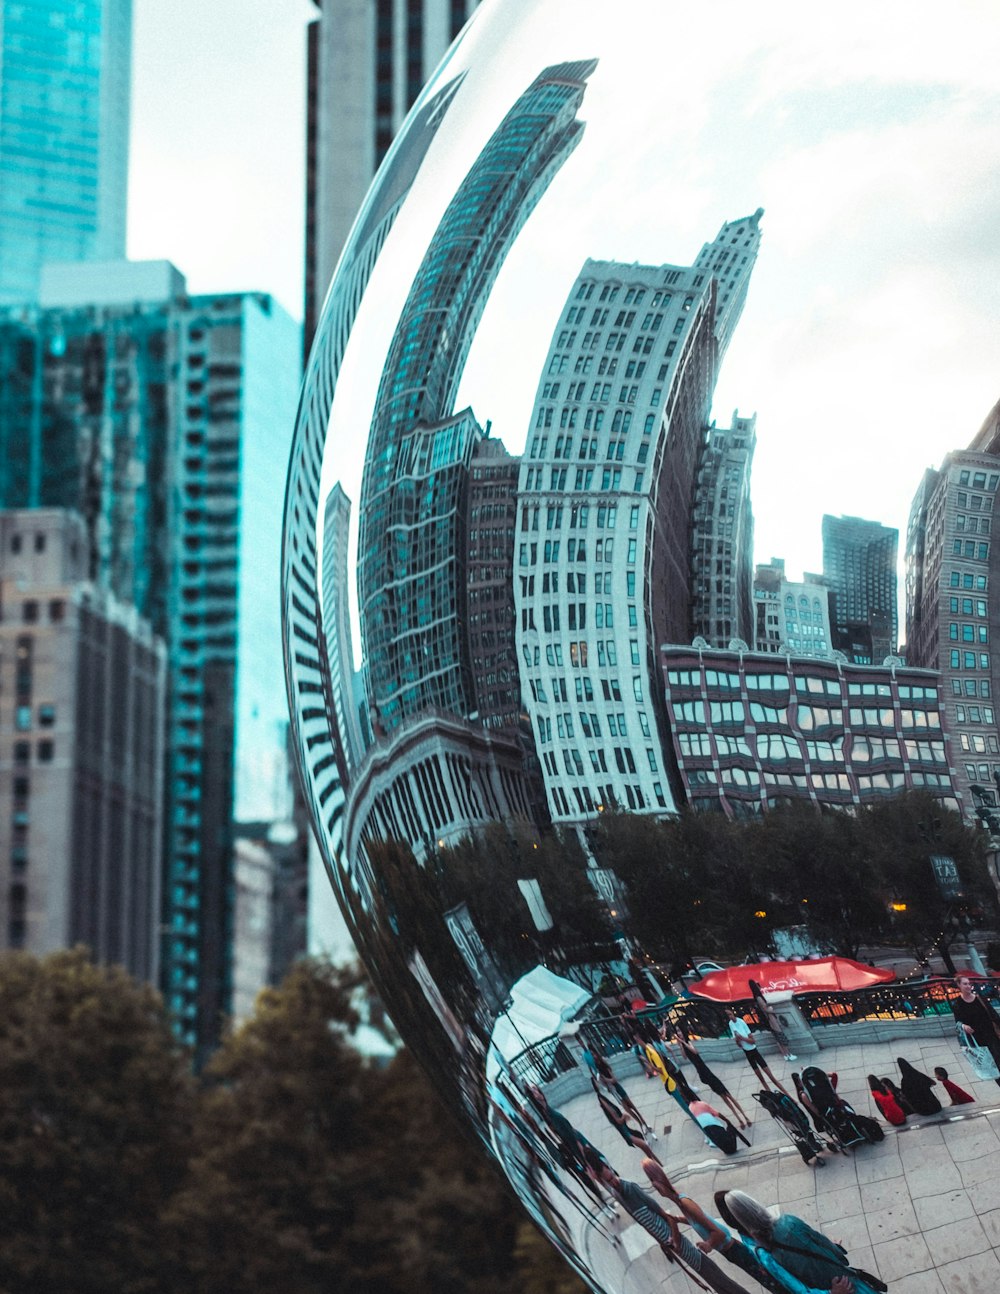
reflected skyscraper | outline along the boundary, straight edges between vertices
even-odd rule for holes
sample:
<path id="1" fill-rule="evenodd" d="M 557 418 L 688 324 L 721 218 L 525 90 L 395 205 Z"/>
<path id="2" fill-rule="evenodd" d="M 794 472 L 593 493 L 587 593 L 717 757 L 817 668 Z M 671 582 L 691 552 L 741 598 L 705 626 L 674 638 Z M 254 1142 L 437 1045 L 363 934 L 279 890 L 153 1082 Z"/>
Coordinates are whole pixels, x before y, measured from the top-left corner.
<path id="1" fill-rule="evenodd" d="M 750 493 L 751 470 L 756 442 L 756 415 L 743 419 L 734 411 L 731 428 L 717 428 L 714 423 L 707 430 L 697 473 L 692 528 L 692 568 L 693 630 L 715 646 L 726 647 L 733 638 L 753 643 L 754 625 L 752 597 L 754 521 Z"/>
<path id="2" fill-rule="evenodd" d="M 460 634 L 453 641 L 438 634 L 455 594 L 432 573 L 440 557 L 432 528 L 411 533 L 399 509 L 413 487 L 409 474 L 422 475 L 436 465 L 442 467 L 464 452 L 452 436 L 429 441 L 427 428 L 450 422 L 466 358 L 491 289 L 516 236 L 580 138 L 584 126 L 576 119 L 595 60 L 554 66 L 543 71 L 515 103 L 483 149 L 443 215 L 407 297 L 389 351 L 376 398 L 362 484 L 358 569 L 362 638 L 373 729 L 389 734 L 406 718 L 436 707 L 466 718 L 474 708 L 467 661 L 461 660 Z M 425 465 L 413 450 L 413 438 L 420 438 L 432 456 Z"/>
<path id="3" fill-rule="evenodd" d="M 305 344 L 308 349 L 332 273 L 369 186 L 407 112 L 479 0 L 418 0 L 403 7 L 388 0 L 315 1 L 321 12 L 308 27 L 307 86 Z"/>
<path id="4" fill-rule="evenodd" d="M 124 256 L 130 107 L 132 0 L 94 0 L 72 5 L 54 5 L 48 0 L 23 0 L 0 7 L 0 269 L 0 305 L 36 300 L 41 267 L 49 261 L 110 260 Z"/>
<path id="5" fill-rule="evenodd" d="M 992 410 L 968 448 L 948 454 L 939 469 L 927 471 L 913 500 L 907 532 L 907 662 L 942 671 L 942 706 L 952 741 L 951 757 L 967 815 L 972 813 L 978 800 L 993 805 L 996 801 L 995 777 L 1000 773 L 1000 745 L 995 706 L 1000 673 L 994 645 L 1000 632 L 1000 616 L 992 589 L 998 568 L 997 548 L 992 533 L 996 495 L 1000 482 L 1000 404 Z M 971 791 L 971 787 L 984 787 L 985 797 Z"/>
<path id="6" fill-rule="evenodd" d="M 896 650 L 898 627 L 896 567 L 899 531 L 862 518 L 825 515 L 822 522 L 823 572 L 832 593 L 832 617 L 833 645 L 857 663 L 879 663 Z"/>
<path id="7" fill-rule="evenodd" d="M 656 653 L 663 642 L 690 642 L 693 630 L 691 534 L 697 475 L 718 367 L 739 317 L 760 241 L 760 213 L 724 225 L 713 243 L 704 246 L 694 267 L 629 265 L 587 260 L 571 291 L 556 327 L 536 397 L 520 478 L 515 587 L 522 685 L 554 821 L 585 821 L 607 805 L 658 813 L 675 808 L 663 756 L 668 736 Z M 717 309 L 723 287 L 727 304 Z"/>

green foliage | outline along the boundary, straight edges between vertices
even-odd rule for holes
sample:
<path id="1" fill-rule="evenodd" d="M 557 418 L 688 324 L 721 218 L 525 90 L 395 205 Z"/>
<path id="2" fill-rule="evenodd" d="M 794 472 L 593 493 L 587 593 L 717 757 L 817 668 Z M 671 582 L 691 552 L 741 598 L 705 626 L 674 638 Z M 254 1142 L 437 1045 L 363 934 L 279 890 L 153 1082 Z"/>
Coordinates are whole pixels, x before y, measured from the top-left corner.
<path id="1" fill-rule="evenodd" d="M 121 972 L 93 967 L 82 949 L 55 954 L 44 962 L 19 953 L 0 957 L 0 1289 L 15 1294 L 108 1294 L 140 1294 L 161 1288 L 164 1236 L 159 1217 L 183 1176 L 189 1151 L 194 1087 L 187 1060 L 175 1047 L 159 997 Z"/>
<path id="2" fill-rule="evenodd" d="M 0 1291 L 6 1294 L 264 1294 L 349 1290 L 356 1294 L 581 1294 L 583 1286 L 538 1236 L 480 1150 L 462 1139 L 415 1060 L 404 1051 L 385 1070 L 369 1065 L 350 1045 L 359 975 L 313 961 L 297 964 L 280 989 L 262 993 L 255 1016 L 230 1035 L 198 1083 L 174 1043 L 158 996 L 119 973 L 93 967 L 82 950 L 39 960 L 16 954 L 0 961 Z"/>
<path id="3" fill-rule="evenodd" d="M 603 816 L 596 831 L 595 851 L 601 863 L 615 869 L 627 888 L 632 931 L 648 953 L 666 962 L 687 961 L 695 951 L 735 959 L 768 949 L 772 930 L 801 925 L 816 944 L 854 957 L 863 945 L 881 941 L 900 942 L 921 952 L 936 944 L 946 956 L 962 908 L 941 894 L 929 859 L 933 853 L 954 857 L 968 907 L 996 911 L 995 894 L 987 872 L 981 836 L 926 792 L 915 792 L 874 803 L 855 814 L 817 811 L 805 803 L 791 803 L 754 820 L 732 821 L 719 814 L 683 812 L 670 822 L 612 812 Z"/>

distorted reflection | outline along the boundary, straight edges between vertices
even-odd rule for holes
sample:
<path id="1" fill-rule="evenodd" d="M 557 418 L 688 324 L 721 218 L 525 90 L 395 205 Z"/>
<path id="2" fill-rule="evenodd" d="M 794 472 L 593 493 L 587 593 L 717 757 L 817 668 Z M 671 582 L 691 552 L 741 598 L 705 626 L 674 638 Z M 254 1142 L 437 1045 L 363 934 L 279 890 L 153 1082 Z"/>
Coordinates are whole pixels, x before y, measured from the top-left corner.
<path id="1" fill-rule="evenodd" d="M 979 956 L 995 923 L 1000 749 L 993 707 L 992 511 L 1000 476 L 1000 412 L 934 450 L 941 467 L 886 488 L 888 519 L 824 516 L 822 571 L 790 579 L 783 559 L 755 560 L 751 472 L 768 413 L 712 417 L 722 363 L 752 313 L 755 274 L 766 262 L 769 141 L 758 159 L 734 139 L 727 172 L 744 176 L 716 206 L 710 177 L 671 134 L 720 127 L 724 67 L 744 109 L 755 97 L 731 33 L 720 35 L 719 68 L 679 69 L 693 123 L 671 120 L 680 100 L 647 93 L 671 64 L 672 17 L 649 5 L 630 36 L 609 29 L 599 3 L 507 0 L 484 10 L 423 94 L 373 187 L 341 259 L 308 366 L 287 487 L 282 600 L 294 742 L 319 849 L 356 941 L 402 1033 L 499 1163 L 532 1216 L 594 1288 L 869 1292 L 942 1263 L 918 1236 L 944 1216 L 913 1204 L 946 1190 L 966 1196 L 961 1218 L 1000 1207 L 967 1161 L 970 1135 L 988 1156 L 1000 1148 L 985 1113 L 998 1099 L 996 989 Z M 824 136 L 796 84 L 776 121 Z M 898 489 L 905 497 L 906 612 L 897 614 Z M 920 1123 L 941 1108 L 933 1089 L 963 1107 L 957 1122 Z M 930 973 L 958 959 L 974 971 L 959 987 Z M 915 1179 L 928 1154 L 938 1183 Z M 824 291 L 803 267 L 801 294 Z M 791 236 L 780 201 L 777 240 Z M 782 496 L 804 488 L 790 469 Z"/>

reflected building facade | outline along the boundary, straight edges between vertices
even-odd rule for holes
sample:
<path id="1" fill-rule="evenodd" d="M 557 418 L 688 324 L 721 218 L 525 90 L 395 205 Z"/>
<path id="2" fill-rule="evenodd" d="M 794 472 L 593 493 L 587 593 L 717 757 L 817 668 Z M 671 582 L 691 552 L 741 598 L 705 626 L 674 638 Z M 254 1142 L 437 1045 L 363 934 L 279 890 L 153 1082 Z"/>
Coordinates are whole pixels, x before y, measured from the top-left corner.
<path id="1" fill-rule="evenodd" d="M 927 471 L 913 500 L 907 529 L 906 578 L 907 659 L 910 663 L 941 670 L 945 718 L 955 748 L 954 758 L 967 812 L 971 814 L 980 795 L 971 788 L 984 787 L 986 804 L 995 803 L 994 777 L 1000 772 L 1000 745 L 995 706 L 1000 670 L 995 648 L 1000 628 L 1000 611 L 991 592 L 1000 567 L 992 533 L 996 496 L 1000 481 L 1000 408 L 995 406 L 968 448 L 949 453 L 939 469 Z"/>
<path id="2" fill-rule="evenodd" d="M 376 399 L 363 475 L 358 560 L 359 601 L 367 686 L 373 730 L 387 734 L 431 705 L 467 718 L 473 708 L 467 664 L 458 658 L 457 644 L 441 659 L 433 627 L 448 617 L 447 603 L 454 600 L 455 590 L 424 588 L 422 606 L 411 599 L 434 554 L 417 546 L 398 516 L 399 498 L 411 490 L 406 463 L 420 466 L 410 442 L 416 437 L 429 444 L 429 427 L 449 425 L 454 429 L 437 442 L 453 441 L 461 424 L 466 428 L 462 443 L 471 443 L 473 416 L 453 425 L 455 397 L 469 350 L 495 279 L 516 236 L 580 138 L 584 126 L 576 120 L 587 80 L 597 63 L 590 61 L 549 68 L 521 95 L 475 161 L 441 219 L 414 280 L 394 333 Z M 456 442 L 448 452 L 452 459 L 463 451 Z"/>
<path id="3" fill-rule="evenodd" d="M 543 771 L 552 822 L 585 822 L 608 805 L 651 813 L 672 811 L 676 806 L 662 758 L 669 740 L 657 659 L 660 642 L 691 640 L 695 613 L 691 591 L 696 485 L 718 368 L 740 314 L 760 242 L 760 212 L 724 225 L 714 241 L 703 248 L 694 267 L 628 265 L 587 260 L 560 315 L 537 391 L 519 483 L 515 593 L 522 690 Z M 706 541 L 698 543 L 699 566 Z"/>
<path id="4" fill-rule="evenodd" d="M 914 790 L 928 790 L 947 808 L 959 809 L 954 747 L 943 725 L 939 672 L 902 666 L 856 666 L 841 659 L 822 661 L 785 652 L 780 655 L 715 650 L 697 643 L 694 647 L 669 646 L 662 649 L 663 675 L 672 733 L 672 749 L 687 805 L 700 810 L 721 810 L 731 817 L 753 817 L 788 800 L 802 799 L 819 808 L 851 809 L 879 798 Z"/>
<path id="5" fill-rule="evenodd" d="M 806 573 L 801 582 L 786 579 L 784 559 L 772 558 L 771 562 L 756 566 L 754 580 L 755 632 L 750 640 L 756 651 L 774 653 L 787 650 L 794 655 L 827 658 L 833 656 L 829 589 L 823 576 Z"/>
<path id="6" fill-rule="evenodd" d="M 823 574 L 831 591 L 831 610 L 833 645 L 857 663 L 878 663 L 895 652 L 898 637 L 897 574 L 898 531 L 876 522 L 854 517 L 824 515 L 822 524 Z"/>
<path id="7" fill-rule="evenodd" d="M 319 312 L 349 232 L 370 185 L 408 111 L 416 101 L 423 86 L 479 0 L 415 0 L 404 7 L 391 0 L 315 0 L 320 12 L 307 28 L 307 104 L 305 236 L 305 354 L 311 344 Z"/>
<path id="8" fill-rule="evenodd" d="M 752 592 L 754 523 L 750 493 L 751 470 L 756 440 L 756 415 L 743 419 L 734 411 L 731 427 L 726 429 L 711 425 L 707 430 L 697 473 L 692 522 L 692 559 L 691 582 L 693 632 L 721 648 L 735 638 L 752 644 L 755 626 Z"/>

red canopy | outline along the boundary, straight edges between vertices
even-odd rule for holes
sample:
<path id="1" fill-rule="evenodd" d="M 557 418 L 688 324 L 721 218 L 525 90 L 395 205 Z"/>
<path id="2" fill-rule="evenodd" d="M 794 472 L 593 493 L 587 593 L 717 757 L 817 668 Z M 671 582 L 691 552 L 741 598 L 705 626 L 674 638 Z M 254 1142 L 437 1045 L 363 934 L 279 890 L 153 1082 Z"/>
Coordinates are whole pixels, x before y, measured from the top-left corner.
<path id="1" fill-rule="evenodd" d="M 720 1002 L 742 1001 L 751 998 L 750 980 L 756 981 L 764 993 L 787 991 L 802 993 L 818 991 L 853 991 L 895 979 L 894 971 L 875 968 L 841 956 L 813 960 L 769 962 L 739 966 L 711 973 L 687 985 L 692 994 Z"/>

